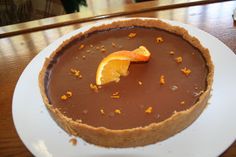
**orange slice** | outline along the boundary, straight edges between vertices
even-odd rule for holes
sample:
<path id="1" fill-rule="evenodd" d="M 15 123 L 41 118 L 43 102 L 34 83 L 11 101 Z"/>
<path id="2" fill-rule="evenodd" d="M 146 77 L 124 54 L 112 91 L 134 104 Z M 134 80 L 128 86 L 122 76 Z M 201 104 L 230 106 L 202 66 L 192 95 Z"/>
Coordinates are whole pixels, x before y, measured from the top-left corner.
<path id="1" fill-rule="evenodd" d="M 99 85 L 103 85 L 107 83 L 115 81 L 116 82 L 118 82 L 120 80 L 120 76 L 124 76 L 128 75 L 128 69 L 131 61 L 132 62 L 144 62 L 148 61 L 150 57 L 150 53 L 144 46 L 140 46 L 140 47 L 132 51 L 123 50 L 121 51 L 114 52 L 110 54 L 101 61 L 98 67 L 96 74 L 96 84 Z"/>

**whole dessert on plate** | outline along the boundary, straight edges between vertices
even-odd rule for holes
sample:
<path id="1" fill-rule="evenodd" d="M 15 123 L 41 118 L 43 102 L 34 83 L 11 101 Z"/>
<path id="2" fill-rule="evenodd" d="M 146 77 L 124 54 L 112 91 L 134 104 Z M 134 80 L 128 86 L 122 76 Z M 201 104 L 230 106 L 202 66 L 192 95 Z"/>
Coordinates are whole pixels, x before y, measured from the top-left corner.
<path id="1" fill-rule="evenodd" d="M 148 19 L 132 18 L 108 22 L 86 29 L 64 41 L 46 60 L 39 75 L 39 84 L 43 100 L 50 114 L 60 127 L 64 129 L 69 134 L 80 137 L 86 141 L 93 144 L 106 147 L 118 147 L 116 148 L 142 146 L 155 143 L 166 139 L 178 133 L 190 125 L 193 121 L 197 119 L 206 106 L 209 98 L 213 80 L 213 65 L 207 48 L 204 48 L 197 38 L 190 35 L 187 30 L 178 26 L 174 26 L 161 20 L 155 19 Z"/>

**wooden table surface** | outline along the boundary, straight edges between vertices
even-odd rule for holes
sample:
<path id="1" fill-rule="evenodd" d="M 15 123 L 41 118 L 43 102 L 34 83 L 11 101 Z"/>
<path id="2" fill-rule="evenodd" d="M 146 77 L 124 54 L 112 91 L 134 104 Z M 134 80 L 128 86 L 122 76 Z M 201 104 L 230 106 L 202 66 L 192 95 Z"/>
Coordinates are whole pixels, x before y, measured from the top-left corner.
<path id="1" fill-rule="evenodd" d="M 14 36 L 5 37 L 0 39 L 0 156 L 23 156 L 21 157 L 29 156 L 33 156 L 22 143 L 17 133 L 13 123 L 12 112 L 12 99 L 15 86 L 22 72 L 29 62 L 43 49 L 55 40 L 65 34 L 88 24 L 94 23 L 98 20 L 85 22 L 47 29 L 39 31 L 19 34 Z M 123 16 L 103 19 L 99 20 L 99 21 L 122 17 L 155 17 L 178 21 L 195 26 L 211 34 L 219 39 L 229 47 L 234 52 L 236 52 L 236 23 L 233 22 L 232 15 L 233 11 L 236 7 L 236 1 L 229 1 L 225 2 L 222 2 L 210 4 L 205 4 L 187 7 L 154 11 L 156 10 L 147 11 L 139 13 L 135 13 Z M 230 148 L 221 155 L 223 157 L 231 157 L 236 156 L 236 142 L 234 142 Z"/>

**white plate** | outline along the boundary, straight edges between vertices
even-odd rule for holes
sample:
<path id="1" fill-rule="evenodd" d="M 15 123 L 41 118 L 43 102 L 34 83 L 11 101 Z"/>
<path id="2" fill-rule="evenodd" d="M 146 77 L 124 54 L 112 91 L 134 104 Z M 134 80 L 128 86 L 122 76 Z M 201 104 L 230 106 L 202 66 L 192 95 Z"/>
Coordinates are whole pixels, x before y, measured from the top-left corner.
<path id="1" fill-rule="evenodd" d="M 77 137 L 78 143 L 75 147 L 68 142 L 71 137 L 60 128 L 49 115 L 44 105 L 39 91 L 38 82 L 38 75 L 45 58 L 64 40 L 81 31 L 88 30 L 91 26 L 87 26 L 72 32 L 62 37 L 54 42 L 37 55 L 26 68 L 18 81 L 13 98 L 13 118 L 16 129 L 21 139 L 26 146 L 35 156 L 42 157 L 62 157 L 89 156 L 114 157 L 123 156 L 128 157 L 153 156 L 166 156 L 164 157 L 178 156 L 205 157 L 218 156 L 232 144 L 236 138 L 236 125 L 235 121 L 236 117 L 236 98 L 235 94 L 236 85 L 235 81 L 236 75 L 236 56 L 229 48 L 216 38 L 194 27 L 177 22 L 171 21 L 166 21 L 171 24 L 181 26 L 188 30 L 191 34 L 199 38 L 203 45 L 209 49 L 215 66 L 215 73 L 213 87 L 212 96 L 209 102 L 210 104 L 196 121 L 189 127 L 180 133 L 162 142 L 144 147 L 119 149 L 108 149 L 89 144 Z M 105 23 L 110 23 L 110 20 Z"/>

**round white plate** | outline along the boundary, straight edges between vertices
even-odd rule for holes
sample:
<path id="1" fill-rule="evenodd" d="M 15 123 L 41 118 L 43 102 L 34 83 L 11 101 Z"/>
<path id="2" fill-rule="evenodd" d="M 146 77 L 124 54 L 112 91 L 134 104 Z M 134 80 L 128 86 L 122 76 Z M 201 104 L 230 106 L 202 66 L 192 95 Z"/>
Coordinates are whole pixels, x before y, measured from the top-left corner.
<path id="1" fill-rule="evenodd" d="M 49 56 L 52 51 L 66 39 L 79 32 L 89 29 L 91 25 L 72 32 L 62 37 L 54 42 L 42 51 L 31 61 L 22 74 L 16 86 L 13 98 L 13 118 L 16 129 L 21 139 L 26 146 L 35 156 L 42 157 L 76 157 L 80 156 L 87 157 L 92 157 L 96 156 L 103 157 L 116 157 L 120 156 L 131 157 L 138 157 L 145 156 L 152 157 L 163 156 L 167 157 L 176 156 L 207 157 L 218 156 L 232 144 L 236 138 L 236 125 L 235 121 L 236 117 L 236 98 L 235 93 L 236 85 L 235 81 L 236 75 L 236 56 L 229 48 L 216 38 L 203 31 L 188 25 L 177 22 L 164 20 L 171 24 L 181 26 L 188 30 L 191 34 L 199 38 L 203 45 L 209 49 L 215 66 L 215 72 L 212 95 L 209 101 L 209 105 L 195 122 L 189 127 L 178 134 L 162 142 L 144 147 L 119 149 L 111 149 L 99 147 L 85 142 L 77 137 L 78 144 L 74 146 L 69 142 L 70 136 L 63 131 L 50 116 L 43 103 L 38 86 L 38 75 L 44 61 L 45 57 Z M 104 23 L 109 23 L 112 21 L 108 21 Z M 101 24 L 101 22 L 96 24 Z"/>

